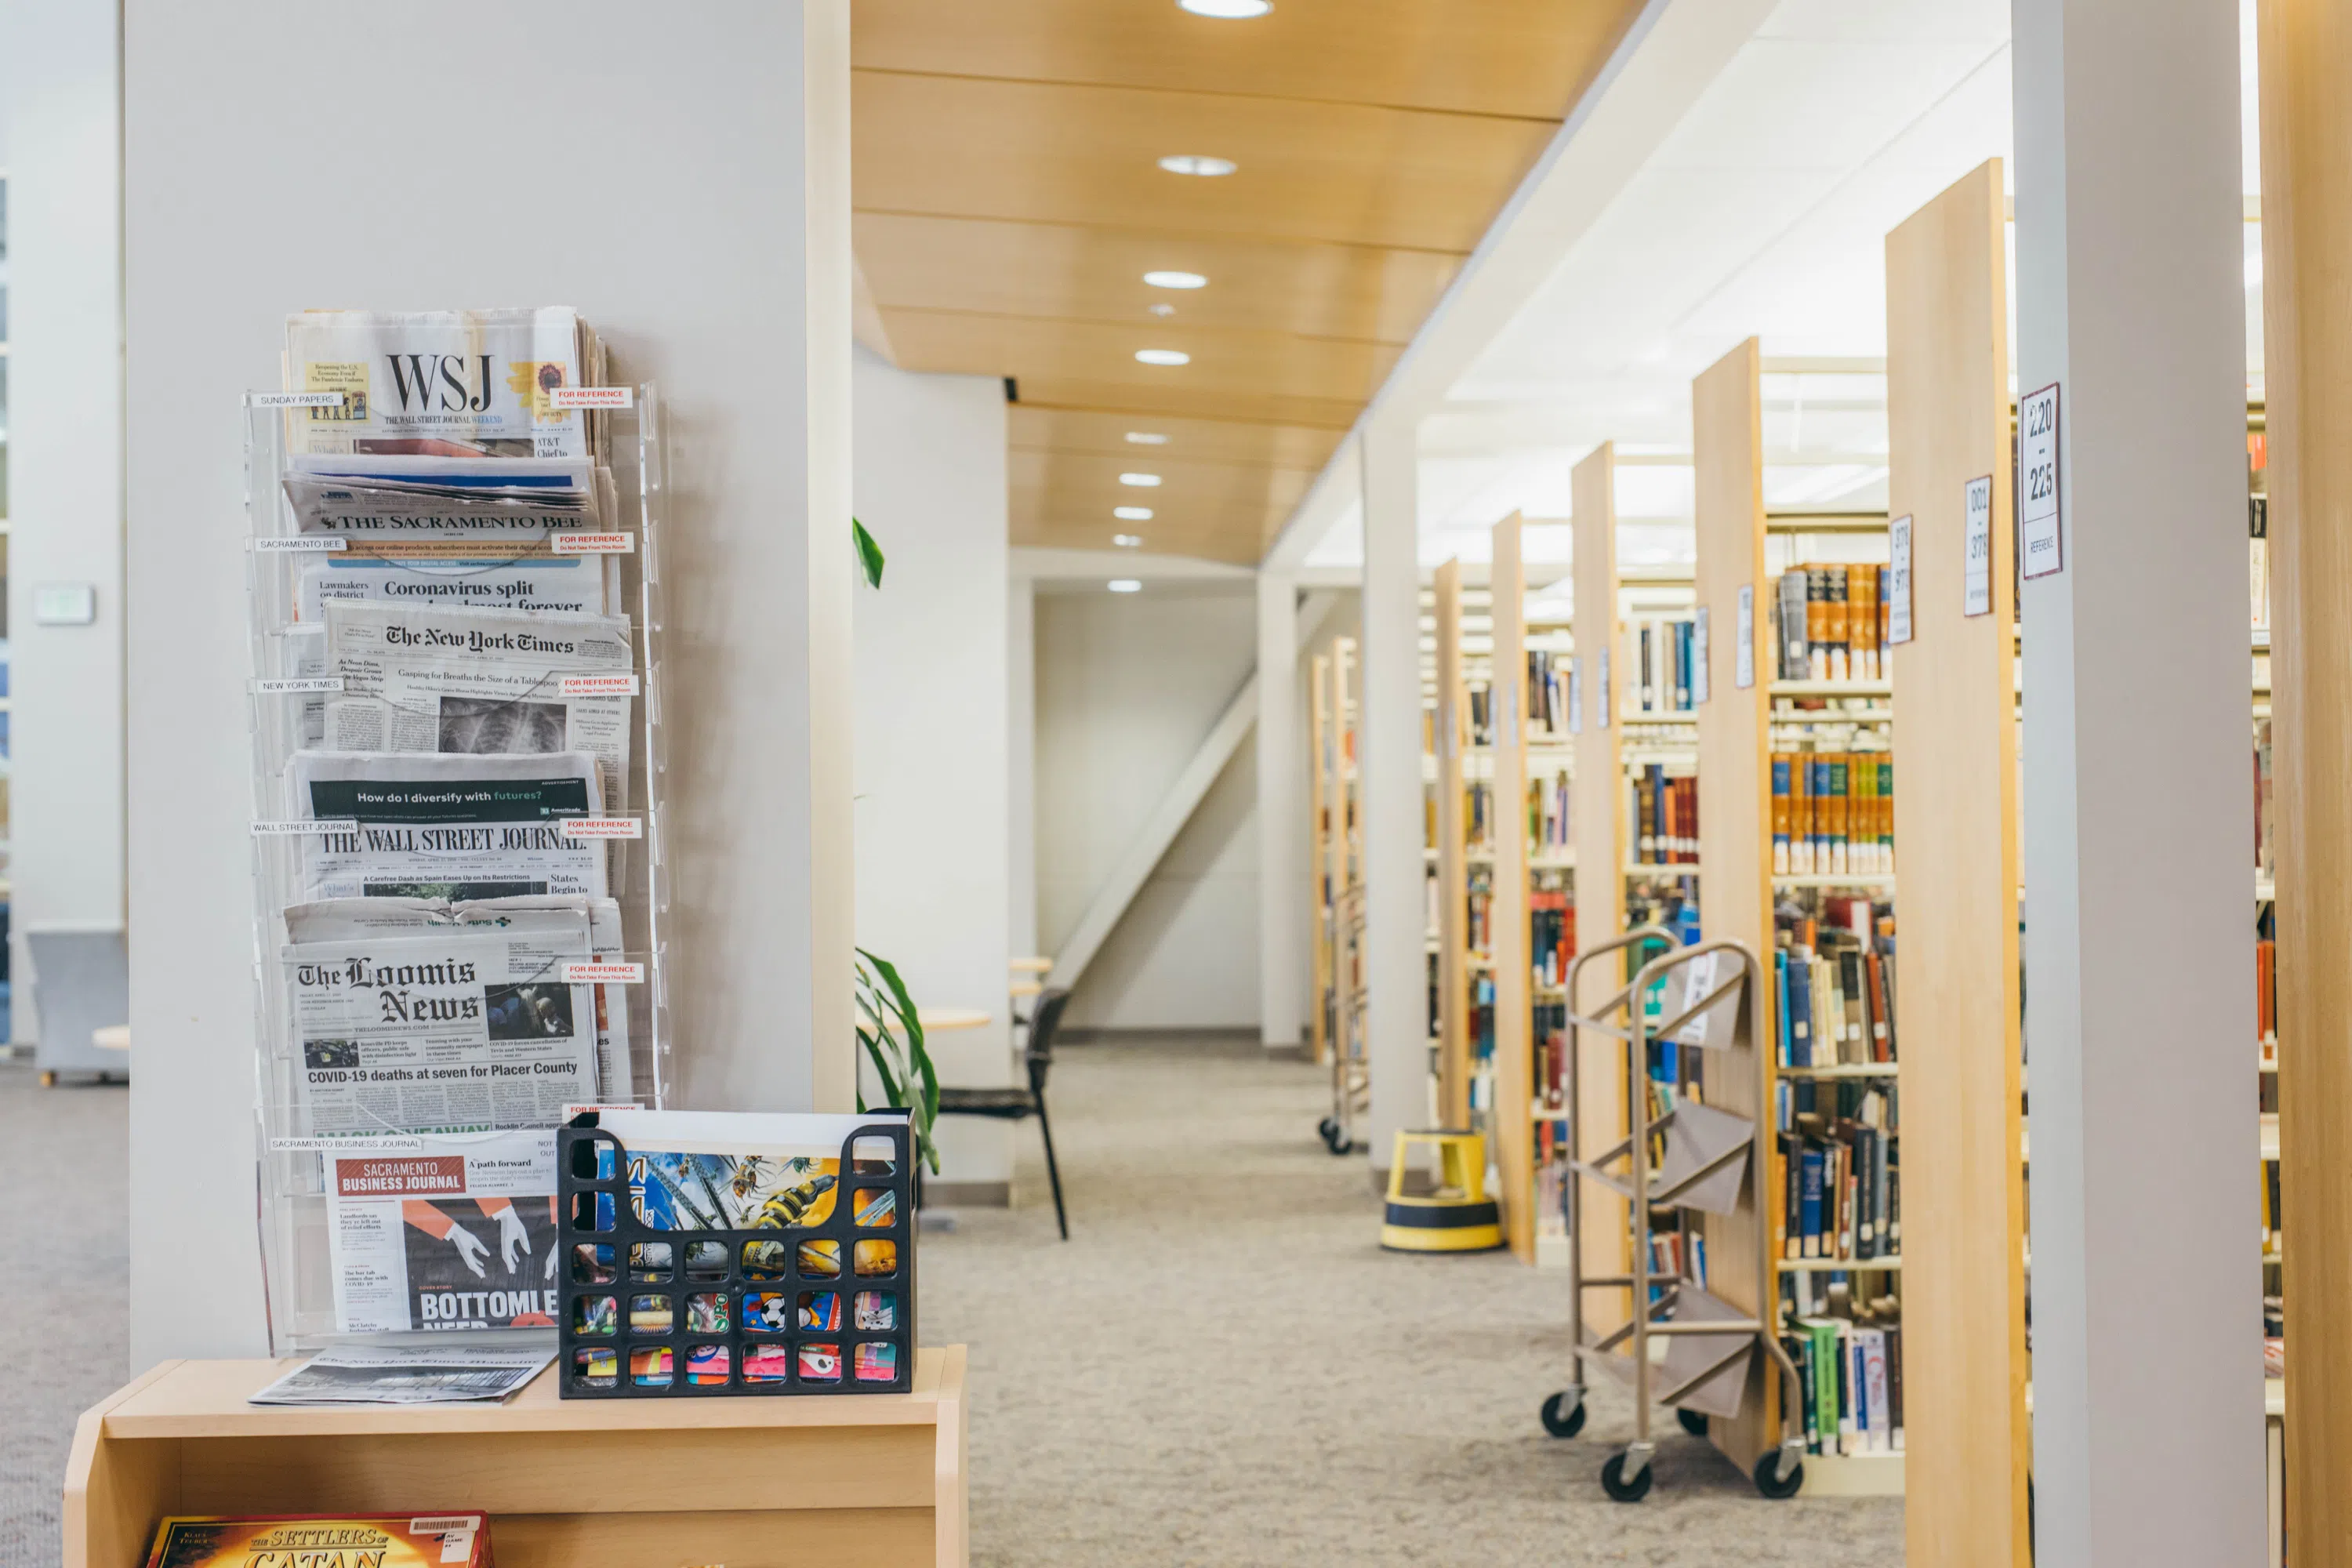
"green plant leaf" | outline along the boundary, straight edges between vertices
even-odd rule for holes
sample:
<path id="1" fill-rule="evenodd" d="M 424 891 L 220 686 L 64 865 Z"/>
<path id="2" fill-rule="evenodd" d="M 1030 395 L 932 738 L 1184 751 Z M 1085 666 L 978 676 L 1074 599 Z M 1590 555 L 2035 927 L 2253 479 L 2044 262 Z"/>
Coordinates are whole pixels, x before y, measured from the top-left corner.
<path id="1" fill-rule="evenodd" d="M 919 1012 L 894 964 L 864 948 L 855 950 L 855 995 L 866 1022 L 857 1026 L 857 1037 L 874 1066 L 890 1108 L 907 1110 L 925 1163 L 936 1174 L 940 1167 L 931 1131 L 938 1112 L 939 1087 L 935 1067 L 929 1055 Z"/>
<path id="2" fill-rule="evenodd" d="M 855 544 L 864 574 L 870 586 L 878 589 L 882 584 L 885 566 L 884 553 L 877 542 L 859 521 L 853 517 L 852 521 Z"/>

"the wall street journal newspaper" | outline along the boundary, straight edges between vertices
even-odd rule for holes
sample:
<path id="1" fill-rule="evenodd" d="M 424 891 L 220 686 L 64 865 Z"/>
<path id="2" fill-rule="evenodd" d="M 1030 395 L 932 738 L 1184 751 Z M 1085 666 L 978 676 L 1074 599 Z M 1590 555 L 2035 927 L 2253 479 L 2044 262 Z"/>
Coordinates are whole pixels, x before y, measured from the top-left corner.
<path id="1" fill-rule="evenodd" d="M 619 815 L 627 808 L 631 699 L 625 694 L 566 693 L 566 677 L 629 677 L 633 666 L 626 618 L 450 607 L 427 610 L 378 604 L 330 602 L 324 608 L 328 671 L 341 677 L 343 690 L 327 702 L 323 740 L 327 750 L 488 754 L 587 751 L 598 759 L 605 812 Z"/>
<path id="2" fill-rule="evenodd" d="M 304 311 L 288 318 L 288 390 L 342 394 L 341 405 L 290 410 L 296 450 L 310 452 L 413 452 L 444 456 L 582 457 L 591 455 L 591 428 L 582 412 L 553 408 L 549 394 L 557 388 L 601 382 L 600 352 L 570 307 L 426 312 Z"/>
<path id="3" fill-rule="evenodd" d="M 585 752 L 457 756 L 303 751 L 293 753 L 288 772 L 290 816 L 355 821 L 358 832 L 306 835 L 301 838 L 301 897 L 309 900 L 388 896 L 462 901 L 548 894 L 602 899 L 607 892 L 608 842 L 569 837 L 561 830 L 563 818 L 601 816 L 603 801 L 597 760 Z"/>
<path id="4" fill-rule="evenodd" d="M 406 1145 L 324 1155 L 337 1332 L 361 1332 L 554 1326 L 559 1287 L 554 1132 L 537 1131 L 403 1141 Z"/>
<path id="5" fill-rule="evenodd" d="M 593 960 L 591 909 L 577 899 L 517 899 L 450 906 L 415 900 L 364 898 L 300 904 L 286 911 L 289 941 L 282 955 L 294 1026 L 292 1075 L 300 1132 L 313 1136 L 481 1131 L 555 1125 L 565 1104 L 589 1100 L 599 1085 L 594 986 L 565 983 L 563 964 Z"/>

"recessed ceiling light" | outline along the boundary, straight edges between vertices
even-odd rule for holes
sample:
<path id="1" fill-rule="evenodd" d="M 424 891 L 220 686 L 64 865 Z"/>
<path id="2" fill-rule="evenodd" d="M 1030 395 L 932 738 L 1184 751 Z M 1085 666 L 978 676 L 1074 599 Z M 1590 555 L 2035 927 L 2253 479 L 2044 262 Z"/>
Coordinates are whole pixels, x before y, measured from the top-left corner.
<path id="1" fill-rule="evenodd" d="M 1117 594 L 1132 594 L 1140 592 L 1141 584 L 1139 580 L 1128 578 L 1109 580 L 1107 584 L 1108 591 Z"/>
<path id="2" fill-rule="evenodd" d="M 1157 163 L 1161 169 L 1171 174 L 1205 177 L 1220 177 L 1233 174 L 1238 166 L 1231 160 L 1215 156 L 1193 154 L 1173 154 L 1160 157 Z"/>
<path id="3" fill-rule="evenodd" d="M 1175 289 L 1196 289 L 1204 287 L 1208 280 L 1204 275 L 1183 270 L 1152 270 L 1145 273 L 1141 279 L 1150 287 Z"/>
<path id="4" fill-rule="evenodd" d="M 1189 363 L 1191 356 L 1184 352 L 1166 349 L 1143 349 L 1136 352 L 1134 356 L 1137 361 L 1146 364 L 1159 366 L 1181 366 Z"/>
<path id="5" fill-rule="evenodd" d="M 1223 19 L 1248 19 L 1264 16 L 1273 9 L 1271 0 L 1178 0 L 1179 7 L 1194 15 Z"/>
<path id="6" fill-rule="evenodd" d="M 1132 444 L 1152 446 L 1160 446 L 1168 444 L 1170 437 L 1163 433 L 1139 431 L 1125 432 L 1125 440 Z"/>
<path id="7" fill-rule="evenodd" d="M 1159 487 L 1162 482 L 1162 477 L 1155 473 L 1140 472 L 1124 472 L 1119 475 L 1119 482 L 1125 486 L 1141 488 Z"/>
<path id="8" fill-rule="evenodd" d="M 1142 542 L 1140 536 L 1122 533 L 1114 535 L 1113 542 L 1115 545 L 1125 548 L 1139 548 Z"/>
<path id="9" fill-rule="evenodd" d="M 1121 506 L 1114 509 L 1114 518 L 1126 521 L 1140 521 L 1152 520 L 1154 514 L 1153 510 L 1146 507 L 1129 506 Z"/>

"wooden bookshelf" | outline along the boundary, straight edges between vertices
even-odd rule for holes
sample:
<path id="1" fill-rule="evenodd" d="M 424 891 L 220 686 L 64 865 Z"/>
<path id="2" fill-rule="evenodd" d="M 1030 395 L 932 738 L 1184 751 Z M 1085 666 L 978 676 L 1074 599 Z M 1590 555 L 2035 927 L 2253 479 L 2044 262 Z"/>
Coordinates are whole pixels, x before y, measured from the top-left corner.
<path id="1" fill-rule="evenodd" d="M 1620 646 L 1621 590 L 1617 552 L 1613 445 L 1603 444 L 1577 465 L 1571 474 L 1576 651 L 1570 671 L 1580 693 L 1573 706 L 1581 721 L 1574 735 L 1570 815 L 1577 860 L 1595 873 L 1577 879 L 1575 901 L 1579 949 L 1603 944 L 1623 933 L 1626 900 L 1622 879 L 1604 873 L 1627 862 L 1622 764 L 1614 703 L 1601 700 L 1603 688 L 1620 679 L 1613 667 L 1604 675 L 1600 654 Z M 1590 1161 L 1626 1133 L 1628 1055 L 1622 1041 L 1577 1030 L 1579 1159 Z M 1580 1242 L 1581 1268 L 1588 1277 L 1630 1275 L 1630 1215 L 1627 1202 L 1599 1187 L 1588 1187 L 1582 1197 L 1586 1227 Z M 1630 1319 L 1633 1299 L 1630 1289 L 1621 1292 L 1588 1292 L 1583 1305 L 1589 1328 L 1604 1336 Z M 1624 979 L 1596 963 L 1583 979 L 1584 994 L 1573 1000 L 1577 1012 L 1594 1016 Z"/>
<path id="2" fill-rule="evenodd" d="M 1890 512 L 1912 518 L 1912 638 L 1890 658 L 1902 773 L 1894 812 L 1904 882 L 1895 1028 L 1905 1066 L 1903 1231 L 1906 1428 L 1906 1562 L 1917 1568 L 2027 1568 L 2030 1447 L 2024 1308 L 2024 1201 L 2020 1102 L 2019 827 L 2011 428 L 2002 174 L 1999 160 L 1979 165 L 1887 237 Z M 1987 613 L 1965 615 L 1966 486 L 1990 476 Z"/>
<path id="3" fill-rule="evenodd" d="M 144 1562 L 158 1519 L 170 1514 L 411 1510 L 425 1500 L 488 1512 L 498 1561 L 506 1568 L 632 1568 L 646 1563 L 780 1562 L 780 1542 L 794 1559 L 881 1564 L 962 1564 L 968 1561 L 964 1346 L 917 1351 L 909 1393 L 853 1397 L 559 1400 L 551 1368 L 504 1405 L 289 1407 L 249 1405 L 247 1397 L 299 1363 L 297 1360 L 164 1362 L 80 1417 L 65 1474 L 62 1524 L 64 1568 L 126 1568 Z"/>
<path id="4" fill-rule="evenodd" d="M 1525 581 L 1521 516 L 1515 512 L 1493 527 L 1489 588 L 1493 630 L 1489 709 L 1494 863 L 1490 896 L 1490 955 L 1493 962 L 1493 1149 L 1503 1192 L 1500 1198 L 1505 1236 L 1512 1253 L 1527 1264 L 1535 1260 L 1532 992 L 1529 910 L 1529 841 L 1525 826 L 1527 762 Z"/>
<path id="5" fill-rule="evenodd" d="M 1436 1053 L 1440 1120 L 1447 1127 L 1467 1129 L 1471 1123 L 1472 1037 L 1467 916 L 1469 852 L 1465 799 L 1465 755 L 1468 742 L 1467 689 L 1463 660 L 1461 569 L 1458 561 L 1448 561 L 1434 574 L 1434 686 L 1432 736 L 1434 764 L 1436 859 L 1438 1034 Z"/>
<path id="6" fill-rule="evenodd" d="M 1770 877 L 1769 676 L 1771 665 L 1762 483 L 1760 352 L 1751 338 L 1696 378 L 1692 388 L 1696 603 L 1710 622 L 1709 699 L 1698 708 L 1703 929 L 1707 939 L 1737 939 L 1769 968 L 1774 947 Z M 1713 1288 L 1726 1300 L 1769 1322 L 1777 1317 L 1777 1301 L 1752 1300 L 1759 1264 L 1755 1252 L 1774 1232 L 1756 1211 L 1760 1195 L 1780 1192 L 1776 1172 L 1752 1173 L 1736 1215 L 1702 1217 Z M 1753 1362 L 1739 1418 L 1711 1423 L 1709 1437 L 1744 1474 L 1780 1440 L 1781 1381 L 1760 1355 Z M 1762 1120 L 1774 1113 L 1751 1083 L 1708 1084 L 1709 1099 L 1721 1110 Z M 1741 616 L 1742 590 L 1748 595 L 1749 614 Z M 1817 1459 L 1805 1459 L 1810 1479 Z"/>

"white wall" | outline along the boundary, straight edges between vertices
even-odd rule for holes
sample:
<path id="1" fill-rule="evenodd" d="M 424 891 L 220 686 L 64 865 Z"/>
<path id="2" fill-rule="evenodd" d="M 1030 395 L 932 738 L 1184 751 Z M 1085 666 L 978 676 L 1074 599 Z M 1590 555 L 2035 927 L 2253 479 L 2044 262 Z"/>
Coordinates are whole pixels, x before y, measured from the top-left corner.
<path id="1" fill-rule="evenodd" d="M 246 620 L 240 393 L 277 384 L 285 313 L 307 306 L 575 305 L 607 334 L 620 374 L 663 383 L 673 419 L 669 616 L 673 1004 L 685 1103 L 760 1109 L 846 1106 L 855 1067 L 850 1004 L 847 0 L 715 0 L 659 16 L 621 0 L 421 1 L 392 10 L 255 0 L 126 0 L 124 17 L 131 916 L 133 931 L 131 1162 L 134 1184 L 161 1197 L 132 1213 L 132 1359 L 259 1354 L 265 1331 L 255 1257 Z"/>
<path id="2" fill-rule="evenodd" d="M 903 374 L 861 347 L 854 356 L 855 507 L 887 557 L 882 587 L 856 595 L 856 940 L 898 966 L 918 1005 L 982 1008 L 992 1015 L 987 1027 L 929 1037 L 943 1083 L 995 1085 L 1012 1082 L 1007 986 L 1011 938 L 1006 415 L 1000 379 Z M 1009 1181 L 1013 1129 L 1005 1122 L 950 1117 L 938 1126 L 944 1184 Z"/>
<path id="3" fill-rule="evenodd" d="M 1036 599 L 1038 896 L 1040 935 L 1046 952 L 1058 948 L 1112 867 L 1255 665 L 1255 585 L 1246 580 L 1229 585 L 1148 581 L 1141 594 L 1111 595 L 1097 584 L 1055 592 L 1041 586 Z M 1259 1013 L 1254 749 L 1240 748 L 1076 987 L 1066 1022 L 1071 1028 L 1254 1028 Z"/>
<path id="4" fill-rule="evenodd" d="M 28 977 L 22 941 L 28 929 L 122 929 L 124 918 L 121 265 L 120 44 L 116 7 L 86 0 L 16 0 L 0 10 L 0 121 L 6 125 L 10 290 L 8 435 L 11 915 L 19 983 Z M 95 587 L 95 625 L 37 626 L 31 612 L 35 586 L 82 583 Z M 35 1038 L 29 987 L 18 984 L 12 1017 L 16 1038 Z"/>
<path id="5" fill-rule="evenodd" d="M 1008 731 L 1010 789 L 1010 939 L 1016 955 L 1035 956 L 1040 952 L 1037 884 L 1035 770 L 1036 741 L 1035 586 L 1029 578 L 1015 575 L 1008 584 Z"/>

